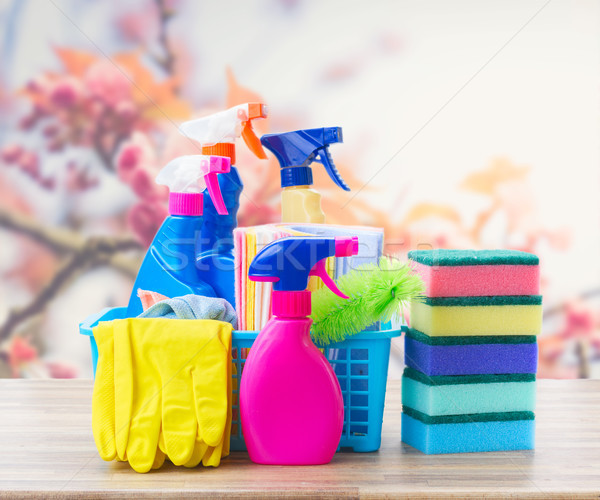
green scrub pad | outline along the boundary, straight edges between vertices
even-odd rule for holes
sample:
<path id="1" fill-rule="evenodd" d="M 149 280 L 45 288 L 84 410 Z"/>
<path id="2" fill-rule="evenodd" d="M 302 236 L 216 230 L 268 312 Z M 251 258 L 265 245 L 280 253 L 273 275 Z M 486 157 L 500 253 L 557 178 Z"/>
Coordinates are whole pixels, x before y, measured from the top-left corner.
<path id="1" fill-rule="evenodd" d="M 535 255 L 530 253 L 514 250 L 464 250 L 442 249 L 435 249 L 433 250 L 420 250 L 410 251 L 408 254 L 409 259 L 428 266 L 462 266 L 485 265 L 539 265 L 539 258 Z"/>
<path id="2" fill-rule="evenodd" d="M 430 337 L 414 329 L 406 328 L 405 335 L 419 342 L 432 346 L 460 346 L 484 344 L 488 345 L 493 344 L 533 344 L 537 342 L 537 337 L 532 335 L 528 336 L 527 335 L 521 336 L 514 335 L 506 336 L 466 336 Z"/>
<path id="3" fill-rule="evenodd" d="M 420 301 L 413 301 L 411 305 L 411 327 L 429 336 L 465 336 L 474 335 L 478 336 L 499 335 L 537 335 L 541 332 L 542 316 L 542 298 L 538 295 L 530 296 L 512 296 L 427 298 Z"/>
<path id="4" fill-rule="evenodd" d="M 533 411 L 535 407 L 536 387 L 534 374 L 476 375 L 446 376 L 428 376 L 411 368 L 407 367 L 404 372 L 402 383 L 402 403 L 414 409 L 430 416 L 527 411 Z"/>

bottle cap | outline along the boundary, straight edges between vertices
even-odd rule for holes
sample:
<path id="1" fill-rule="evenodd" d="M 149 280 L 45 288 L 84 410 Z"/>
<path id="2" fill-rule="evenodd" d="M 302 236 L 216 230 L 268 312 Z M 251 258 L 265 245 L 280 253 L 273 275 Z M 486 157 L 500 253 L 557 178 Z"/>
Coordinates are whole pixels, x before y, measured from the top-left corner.
<path id="1" fill-rule="evenodd" d="M 288 167 L 280 169 L 281 183 L 281 187 L 313 185 L 313 180 L 312 171 L 310 167 Z"/>
<path id="2" fill-rule="evenodd" d="M 185 193 L 171 192 L 169 195 L 169 212 L 171 215 L 190 216 L 199 216 L 203 214 L 203 193 Z"/>

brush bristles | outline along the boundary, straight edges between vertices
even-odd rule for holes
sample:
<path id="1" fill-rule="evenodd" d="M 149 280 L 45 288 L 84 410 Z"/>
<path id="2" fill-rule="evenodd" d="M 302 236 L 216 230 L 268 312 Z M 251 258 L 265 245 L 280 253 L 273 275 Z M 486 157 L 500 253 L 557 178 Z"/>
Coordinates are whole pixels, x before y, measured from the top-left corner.
<path id="1" fill-rule="evenodd" d="M 422 297 L 424 290 L 424 284 L 420 277 L 412 272 L 410 265 L 392 257 L 380 257 L 379 264 L 366 264 L 340 277 L 337 281 L 339 289 L 351 298 L 343 299 L 324 287 L 312 294 L 312 316 L 313 322 L 311 333 L 316 344 L 322 346 L 342 341 L 349 336 L 360 332 L 377 321 L 387 322 L 393 318 L 403 316 L 404 308 L 410 300 Z"/>

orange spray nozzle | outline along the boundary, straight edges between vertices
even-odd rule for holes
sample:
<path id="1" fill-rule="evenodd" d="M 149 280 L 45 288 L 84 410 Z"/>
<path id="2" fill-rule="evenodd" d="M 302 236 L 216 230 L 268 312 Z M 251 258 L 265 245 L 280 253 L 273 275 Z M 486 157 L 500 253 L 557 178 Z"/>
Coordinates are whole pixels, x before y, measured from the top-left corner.
<path id="1" fill-rule="evenodd" d="M 252 119 L 265 118 L 268 116 L 268 110 L 266 105 L 261 103 L 248 103 L 247 116 L 247 120 L 242 125 L 241 135 L 249 149 L 260 159 L 268 159 L 259 139 L 252 128 Z"/>

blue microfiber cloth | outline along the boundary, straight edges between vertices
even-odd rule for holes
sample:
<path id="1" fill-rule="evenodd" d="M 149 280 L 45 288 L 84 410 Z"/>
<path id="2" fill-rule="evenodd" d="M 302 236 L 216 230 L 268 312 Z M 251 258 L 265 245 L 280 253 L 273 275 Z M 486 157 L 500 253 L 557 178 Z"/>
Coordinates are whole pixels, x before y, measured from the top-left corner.
<path id="1" fill-rule="evenodd" d="M 164 300 L 156 303 L 137 317 L 142 318 L 157 318 L 180 319 L 209 319 L 227 322 L 231 324 L 235 330 L 238 324 L 238 319 L 235 310 L 227 300 L 220 298 L 209 297 L 198 295 L 191 294 Z"/>

